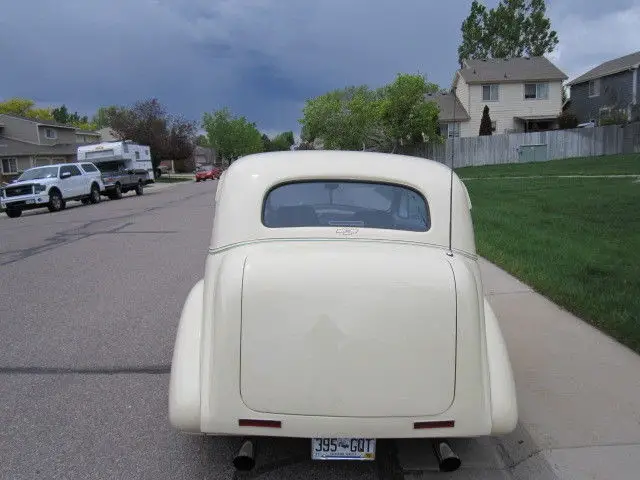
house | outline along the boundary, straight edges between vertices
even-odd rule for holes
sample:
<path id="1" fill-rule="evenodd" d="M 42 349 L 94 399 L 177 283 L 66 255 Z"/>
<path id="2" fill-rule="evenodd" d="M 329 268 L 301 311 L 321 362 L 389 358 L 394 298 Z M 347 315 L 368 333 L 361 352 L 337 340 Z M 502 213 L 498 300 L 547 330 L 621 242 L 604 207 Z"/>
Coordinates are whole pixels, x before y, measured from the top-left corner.
<path id="1" fill-rule="evenodd" d="M 447 135 L 467 137 L 479 135 L 479 129 L 484 107 L 488 105 L 493 129 L 496 134 L 555 129 L 557 118 L 562 110 L 562 84 L 568 77 L 545 57 L 520 57 L 505 59 L 468 59 L 463 62 L 463 66 L 454 76 L 453 89 L 468 119 L 463 118 L 451 120 L 453 102 L 440 98 L 439 103 L 443 103 L 443 123 L 447 123 Z"/>
<path id="2" fill-rule="evenodd" d="M 182 173 L 191 172 L 201 165 L 213 165 L 220 166 L 215 150 L 212 148 L 196 145 L 191 156 L 187 159 L 181 160 L 164 160 L 160 162 L 160 166 L 168 171 Z"/>
<path id="3" fill-rule="evenodd" d="M 640 93 L 639 79 L 640 51 L 634 53 L 604 62 L 580 76 L 569 82 L 571 103 L 570 112 L 577 116 L 579 123 L 594 122 L 598 123 L 603 117 L 617 115 L 629 121 L 640 121 L 640 113 L 638 109 L 638 97 Z"/>
<path id="4" fill-rule="evenodd" d="M 440 92 L 433 94 L 427 94 L 427 100 L 433 101 L 439 108 L 440 112 L 438 116 L 440 132 L 445 138 L 450 138 L 459 137 L 461 124 L 470 122 L 470 116 L 458 98 L 451 92 Z"/>
<path id="5" fill-rule="evenodd" d="M 76 161 L 77 148 L 80 140 L 86 141 L 95 139 L 94 132 L 80 132 L 73 126 L 59 124 L 52 121 L 39 120 L 7 114 L 0 114 L 0 182 L 6 181 L 32 167 L 72 161 Z"/>
<path id="6" fill-rule="evenodd" d="M 80 130 L 76 130 L 76 143 L 81 144 L 101 143 L 101 135 L 99 132 L 91 131 Z"/>

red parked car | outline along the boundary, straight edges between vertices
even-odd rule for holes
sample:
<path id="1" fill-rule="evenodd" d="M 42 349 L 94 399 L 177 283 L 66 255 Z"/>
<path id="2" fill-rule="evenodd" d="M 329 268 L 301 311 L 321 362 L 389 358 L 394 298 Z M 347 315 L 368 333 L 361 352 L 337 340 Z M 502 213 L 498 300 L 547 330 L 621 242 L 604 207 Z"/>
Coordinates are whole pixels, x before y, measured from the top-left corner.
<path id="1" fill-rule="evenodd" d="M 221 169 L 210 165 L 206 165 L 200 167 L 196 170 L 195 177 L 196 182 L 204 181 L 208 179 L 214 180 L 219 178 L 221 173 Z"/>

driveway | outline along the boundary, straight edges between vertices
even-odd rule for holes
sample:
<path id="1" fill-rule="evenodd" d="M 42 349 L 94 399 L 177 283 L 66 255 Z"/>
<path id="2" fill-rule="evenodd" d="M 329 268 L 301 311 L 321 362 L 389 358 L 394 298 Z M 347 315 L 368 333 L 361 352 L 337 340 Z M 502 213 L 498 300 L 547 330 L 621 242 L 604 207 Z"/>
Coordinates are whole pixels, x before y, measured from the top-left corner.
<path id="1" fill-rule="evenodd" d="M 212 227 L 215 182 L 179 184 L 145 191 L 145 196 L 126 195 L 123 199 L 90 206 L 71 206 L 60 213 L 31 212 L 18 219 L 0 218 L 0 406 L 0 478 L 5 479 L 202 479 L 235 478 L 231 460 L 238 441 L 226 438 L 203 439 L 174 432 L 167 420 L 167 385 L 174 339 L 181 308 L 189 289 L 201 277 Z M 325 463 L 309 461 L 309 441 L 292 439 L 266 440 L 259 444 L 258 468 L 249 477 L 265 479 L 300 478 L 345 479 L 453 478 L 509 479 L 513 468 L 536 451 L 527 432 L 520 428 L 515 433 L 500 440 L 482 439 L 456 442 L 464 467 L 452 476 L 438 473 L 427 441 L 381 442 L 376 463 Z"/>

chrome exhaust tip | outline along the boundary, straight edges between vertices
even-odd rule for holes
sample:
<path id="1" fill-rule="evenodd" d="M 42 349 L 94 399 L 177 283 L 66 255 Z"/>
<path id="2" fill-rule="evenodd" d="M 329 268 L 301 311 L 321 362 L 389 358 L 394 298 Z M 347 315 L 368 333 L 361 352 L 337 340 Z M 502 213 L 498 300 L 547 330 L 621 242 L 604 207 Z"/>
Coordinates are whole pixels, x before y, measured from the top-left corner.
<path id="1" fill-rule="evenodd" d="M 252 470 L 255 466 L 255 446 L 253 441 L 249 440 L 245 440 L 236 454 L 233 460 L 233 463 L 236 469 L 242 471 L 248 471 Z"/>
<path id="2" fill-rule="evenodd" d="M 458 469 L 461 465 L 461 461 L 459 457 L 452 449 L 448 442 L 443 440 L 436 440 L 433 445 L 435 455 L 441 472 L 452 472 Z"/>

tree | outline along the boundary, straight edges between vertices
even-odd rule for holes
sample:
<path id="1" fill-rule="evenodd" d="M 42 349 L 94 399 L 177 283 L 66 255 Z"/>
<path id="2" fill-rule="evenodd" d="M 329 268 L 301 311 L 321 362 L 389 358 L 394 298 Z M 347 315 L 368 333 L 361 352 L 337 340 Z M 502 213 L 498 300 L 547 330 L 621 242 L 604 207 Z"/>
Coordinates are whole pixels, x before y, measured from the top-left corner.
<path id="1" fill-rule="evenodd" d="M 196 142 L 195 140 L 196 145 L 200 146 L 201 147 L 209 147 L 208 142 L 206 135 L 203 135 L 201 134 L 196 137 Z"/>
<path id="2" fill-rule="evenodd" d="M 212 113 L 205 113 L 203 117 L 203 126 L 207 133 L 208 144 L 217 151 L 215 152 L 222 158 L 232 162 L 242 156 L 250 154 L 264 151 L 264 145 L 262 137 L 255 124 L 250 122 L 243 116 L 233 116 L 228 108 L 226 107 Z"/>
<path id="3" fill-rule="evenodd" d="M 438 92 L 438 86 L 427 82 L 422 75 L 399 74 L 394 82 L 381 88 L 374 90 L 365 85 L 348 87 L 341 90 L 336 90 L 306 101 L 303 111 L 301 139 L 303 145 L 310 145 L 318 138 L 326 149 L 393 151 L 400 145 L 408 145 L 441 139 L 437 132 L 438 120 L 438 109 L 435 103 L 426 100 L 426 94 Z"/>
<path id="4" fill-rule="evenodd" d="M 64 104 L 60 107 L 56 108 L 52 110 L 52 114 L 56 122 L 60 123 L 61 124 L 65 124 L 69 123 L 69 114 L 66 106 Z"/>
<path id="5" fill-rule="evenodd" d="M 130 140 L 150 147 L 154 170 L 164 160 L 185 160 L 192 156 L 194 146 L 196 127 L 195 123 L 176 116 L 169 115 L 166 110 L 156 98 L 135 103 L 132 108 L 122 107 L 110 107 L 106 112 L 106 123 L 120 140 Z"/>
<path id="6" fill-rule="evenodd" d="M 383 89 L 384 99 L 382 106 L 382 126 L 393 143 L 394 151 L 398 144 L 407 145 L 439 140 L 438 127 L 438 121 L 439 109 L 435 103 L 426 99 L 427 93 L 436 93 L 439 89 L 437 85 L 427 82 L 423 75 L 399 74 L 394 82 Z"/>
<path id="7" fill-rule="evenodd" d="M 92 123 L 96 125 L 96 129 L 99 129 L 110 126 L 109 123 L 111 117 L 116 114 L 119 108 L 116 106 L 102 106 L 104 107 L 99 107 L 96 113 L 92 118 Z"/>
<path id="8" fill-rule="evenodd" d="M 578 119 L 574 114 L 567 112 L 563 112 L 558 116 L 557 120 L 559 129 L 572 129 L 577 127 L 578 123 Z"/>
<path id="9" fill-rule="evenodd" d="M 264 134 L 262 134 L 261 139 L 262 137 L 263 147 L 263 151 L 268 152 L 272 151 L 272 147 L 271 140 L 268 135 Z"/>
<path id="10" fill-rule="evenodd" d="M 35 108 L 35 102 L 29 99 L 14 97 L 0 103 L 0 113 L 15 115 L 33 119 L 53 121 L 54 118 L 50 109 L 44 108 Z"/>
<path id="11" fill-rule="evenodd" d="M 481 136 L 492 135 L 492 122 L 489 113 L 489 106 L 485 105 L 482 116 L 480 124 L 479 135 Z"/>
<path id="12" fill-rule="evenodd" d="M 72 114 L 70 114 L 65 104 L 52 110 L 53 119 L 60 124 L 71 125 L 82 130 L 93 130 L 97 129 L 97 125 L 93 123 L 90 123 L 87 116 L 80 116 L 77 111 Z"/>
<path id="13" fill-rule="evenodd" d="M 462 68 L 464 58 L 504 58 L 528 56 L 537 57 L 552 52 L 558 43 L 557 31 L 551 30 L 551 22 L 546 16 L 546 7 L 545 0 L 501 0 L 497 7 L 488 10 L 479 0 L 474 0 L 471 5 L 470 14 L 461 24 L 462 41 L 458 49 L 459 64 Z"/>
<path id="14" fill-rule="evenodd" d="M 299 120 L 302 126 L 301 138 L 304 143 L 312 143 L 317 139 L 321 139 L 325 149 L 360 150 L 366 147 L 369 138 L 381 122 L 382 94 L 381 90 L 374 91 L 363 85 L 335 90 L 306 101 L 303 111 L 303 118 Z"/>
<path id="15" fill-rule="evenodd" d="M 277 135 L 271 140 L 269 142 L 270 149 L 264 151 L 289 151 L 295 142 L 294 135 L 292 131 L 287 131 Z"/>

